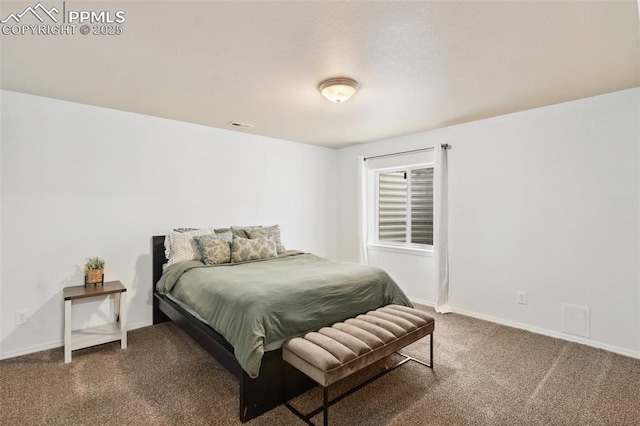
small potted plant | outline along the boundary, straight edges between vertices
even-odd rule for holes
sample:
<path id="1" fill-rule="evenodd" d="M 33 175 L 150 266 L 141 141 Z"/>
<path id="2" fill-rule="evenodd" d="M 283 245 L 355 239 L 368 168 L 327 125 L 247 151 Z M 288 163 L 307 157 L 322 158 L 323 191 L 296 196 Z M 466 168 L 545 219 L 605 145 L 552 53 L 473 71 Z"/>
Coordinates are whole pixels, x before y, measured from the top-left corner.
<path id="1" fill-rule="evenodd" d="M 85 265 L 85 284 L 104 284 L 104 269 L 105 261 L 99 257 L 94 257 L 92 258 L 87 258 L 87 262 Z"/>

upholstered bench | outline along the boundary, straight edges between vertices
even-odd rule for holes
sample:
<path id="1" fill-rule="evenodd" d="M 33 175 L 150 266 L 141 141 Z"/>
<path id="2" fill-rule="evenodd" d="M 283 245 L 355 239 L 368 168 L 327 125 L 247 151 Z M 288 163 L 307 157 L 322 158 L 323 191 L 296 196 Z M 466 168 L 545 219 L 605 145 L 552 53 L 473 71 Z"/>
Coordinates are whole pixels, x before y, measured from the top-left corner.
<path id="1" fill-rule="evenodd" d="M 323 387 L 323 406 L 305 415 L 301 413 L 288 403 L 284 405 L 310 425 L 310 418 L 324 410 L 324 426 L 328 425 L 328 407 L 364 386 L 408 361 L 412 360 L 429 367 L 433 369 L 433 344 L 434 318 L 419 310 L 397 305 L 388 305 L 378 309 L 319 330 L 290 340 L 283 345 L 283 359 Z M 429 364 L 403 354 L 404 359 L 398 363 L 331 401 L 328 401 L 328 386 L 384 358 L 427 335 L 430 335 L 430 353 Z"/>

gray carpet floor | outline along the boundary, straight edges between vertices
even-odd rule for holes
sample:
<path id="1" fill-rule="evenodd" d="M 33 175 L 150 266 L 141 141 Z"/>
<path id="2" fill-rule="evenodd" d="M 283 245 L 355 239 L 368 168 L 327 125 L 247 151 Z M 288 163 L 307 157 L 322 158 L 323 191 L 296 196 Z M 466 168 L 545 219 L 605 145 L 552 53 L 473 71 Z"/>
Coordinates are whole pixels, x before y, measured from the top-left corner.
<path id="1" fill-rule="evenodd" d="M 640 425 L 640 360 L 455 314 L 438 315 L 427 309 L 436 317 L 435 370 L 410 362 L 331 407 L 329 417 L 331 425 Z M 238 384 L 235 378 L 175 325 L 165 323 L 129 332 L 129 348 L 121 351 L 117 342 L 75 352 L 72 363 L 64 365 L 62 348 L 0 361 L 0 425 L 238 425 Z M 303 423 L 281 405 L 247 425 L 294 425 Z M 331 396 L 373 375 L 393 359 L 387 359 L 333 387 Z M 304 411 L 320 405 L 322 392 L 317 387 L 295 399 L 293 405 Z M 420 359 L 428 359 L 428 339 L 423 339 L 406 348 L 405 352 Z M 321 425 L 320 414 L 312 420 Z"/>

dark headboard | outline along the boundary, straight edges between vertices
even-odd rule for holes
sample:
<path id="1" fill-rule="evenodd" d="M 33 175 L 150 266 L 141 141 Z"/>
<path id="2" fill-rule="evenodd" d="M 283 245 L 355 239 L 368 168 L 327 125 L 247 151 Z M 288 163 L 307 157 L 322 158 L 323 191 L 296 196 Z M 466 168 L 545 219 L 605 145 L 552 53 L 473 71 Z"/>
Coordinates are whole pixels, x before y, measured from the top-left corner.
<path id="1" fill-rule="evenodd" d="M 164 234 L 159 236 L 152 236 L 152 257 L 153 271 L 152 275 L 153 283 L 153 291 L 156 292 L 156 285 L 160 278 L 163 272 L 163 266 L 167 261 L 165 254 L 165 249 L 164 244 L 165 238 Z"/>

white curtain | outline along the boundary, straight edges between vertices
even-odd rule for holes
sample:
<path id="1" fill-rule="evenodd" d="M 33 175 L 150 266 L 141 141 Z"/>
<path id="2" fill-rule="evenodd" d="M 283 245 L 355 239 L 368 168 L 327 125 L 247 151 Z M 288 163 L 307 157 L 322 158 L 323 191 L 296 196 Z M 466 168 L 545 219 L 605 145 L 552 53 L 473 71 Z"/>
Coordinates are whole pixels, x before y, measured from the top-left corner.
<path id="1" fill-rule="evenodd" d="M 452 312 L 449 302 L 448 294 L 449 290 L 448 234 L 448 182 L 447 159 L 447 151 L 446 147 L 436 146 L 436 158 L 434 184 L 434 227 L 435 295 L 435 308 L 438 313 L 448 313 Z"/>
<path id="2" fill-rule="evenodd" d="M 363 264 L 368 264 L 367 247 L 367 176 L 367 164 L 365 158 L 362 156 L 357 158 L 357 211 L 357 222 L 359 249 L 359 262 Z"/>

